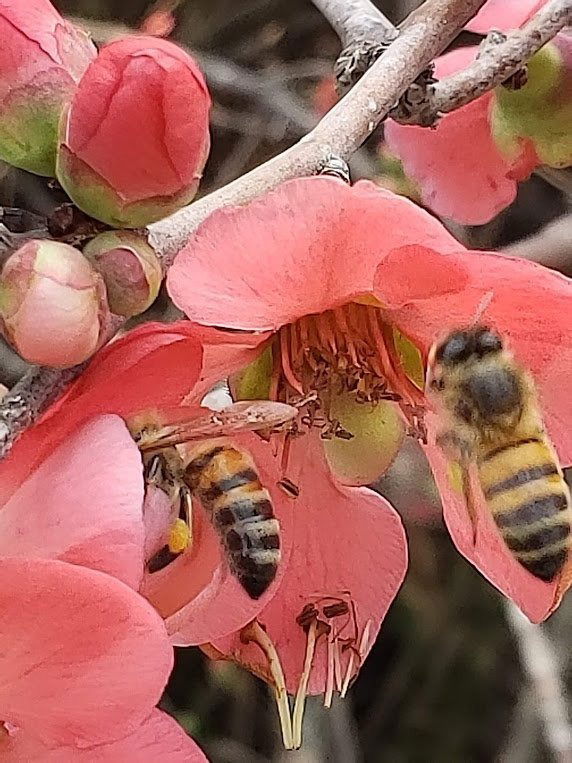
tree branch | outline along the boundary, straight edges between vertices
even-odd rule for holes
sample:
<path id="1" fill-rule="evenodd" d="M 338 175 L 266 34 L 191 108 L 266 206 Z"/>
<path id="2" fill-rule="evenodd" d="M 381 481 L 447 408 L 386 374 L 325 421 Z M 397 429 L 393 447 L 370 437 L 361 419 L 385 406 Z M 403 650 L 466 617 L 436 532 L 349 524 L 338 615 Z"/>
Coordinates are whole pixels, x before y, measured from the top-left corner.
<path id="1" fill-rule="evenodd" d="M 389 115 L 395 120 L 405 124 L 419 124 L 426 125 L 434 123 L 440 114 L 447 113 L 469 103 L 505 81 L 514 74 L 541 48 L 568 24 L 572 22 L 572 0 L 550 0 L 547 4 L 530 20 L 520 29 L 510 32 L 504 41 L 483 47 L 477 59 L 465 69 L 440 81 L 428 88 L 426 101 L 418 108 L 404 111 L 398 108 Z"/>
<path id="2" fill-rule="evenodd" d="M 328 21 L 338 36 L 344 48 L 353 44 L 369 41 L 376 43 L 389 43 L 397 37 L 399 31 L 384 14 L 368 0 L 312 0 L 314 5 Z"/>
<path id="3" fill-rule="evenodd" d="M 554 756 L 554 760 L 560 763 L 569 763 L 572 752 L 572 732 L 565 698 L 565 691 L 559 672 L 558 660 L 554 648 L 542 626 L 532 624 L 513 603 L 507 600 L 505 604 L 506 617 L 519 649 L 522 665 L 530 680 L 537 699 L 535 706 L 537 714 L 543 726 L 547 743 Z"/>
<path id="4" fill-rule="evenodd" d="M 486 0 L 428 0 L 406 21 L 400 34 L 353 89 L 326 115 L 312 131 L 288 150 L 235 181 L 148 228 L 150 241 L 167 268 L 178 252 L 201 222 L 216 209 L 230 205 L 243 204 L 272 189 L 287 180 L 316 173 L 334 155 L 346 160 L 373 131 L 411 83 L 454 38 L 471 17 L 480 9 Z M 82 367 L 65 370 L 35 369 L 25 376 L 0 404 L 0 459 L 8 453 L 18 436 L 39 418 L 42 412 L 56 399 L 67 383 L 80 374 Z M 344 0 L 331 0 L 330 8 L 343 5 Z"/>

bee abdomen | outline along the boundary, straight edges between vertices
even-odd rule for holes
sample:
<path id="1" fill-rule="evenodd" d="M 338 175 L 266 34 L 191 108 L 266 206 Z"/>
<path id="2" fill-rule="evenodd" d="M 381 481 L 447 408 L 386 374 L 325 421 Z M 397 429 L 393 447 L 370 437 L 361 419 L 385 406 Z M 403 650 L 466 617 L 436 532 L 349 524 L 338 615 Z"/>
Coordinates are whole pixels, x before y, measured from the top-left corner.
<path id="1" fill-rule="evenodd" d="M 542 440 L 523 440 L 490 453 L 480 461 L 479 474 L 484 494 L 503 539 L 518 561 L 532 574 L 545 581 L 551 581 L 560 572 L 567 558 L 571 535 L 570 494 L 559 467 L 553 458 L 551 450 Z"/>
<path id="2" fill-rule="evenodd" d="M 229 552 L 229 561 L 234 573 L 251 598 L 259 598 L 266 590 L 275 578 L 280 560 L 280 548 L 279 523 L 276 518 L 265 519 L 260 516 L 252 519 L 243 520 L 228 528 L 223 535 L 223 540 Z"/>
<path id="3" fill-rule="evenodd" d="M 279 522 L 275 517 L 272 503 L 269 493 L 262 485 L 249 456 L 229 446 L 211 448 L 201 453 L 190 462 L 186 470 L 187 477 L 194 479 L 194 491 L 207 511 L 211 514 L 213 524 L 219 535 L 226 551 L 230 568 L 251 598 L 260 598 L 275 578 L 280 560 L 280 531 Z"/>

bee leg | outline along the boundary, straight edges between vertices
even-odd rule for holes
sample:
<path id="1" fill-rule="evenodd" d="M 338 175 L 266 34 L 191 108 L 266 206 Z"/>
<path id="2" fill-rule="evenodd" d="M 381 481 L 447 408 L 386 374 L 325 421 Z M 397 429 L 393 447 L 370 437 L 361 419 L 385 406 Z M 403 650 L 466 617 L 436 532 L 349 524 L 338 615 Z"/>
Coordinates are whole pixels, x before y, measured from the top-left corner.
<path id="1" fill-rule="evenodd" d="M 473 444 L 469 436 L 465 437 L 457 431 L 451 430 L 447 430 L 438 434 L 436 438 L 436 443 L 441 449 L 449 460 L 457 464 L 461 474 L 461 485 L 464 499 L 473 533 L 473 546 L 476 546 L 478 523 L 478 518 L 470 479 L 469 466 L 473 458 L 474 449 Z"/>
<path id="2" fill-rule="evenodd" d="M 188 548 L 192 541 L 192 502 L 191 493 L 185 484 L 177 484 L 173 501 L 179 507 L 178 516 L 173 523 L 169 532 L 168 549 L 175 554 L 180 554 Z"/>
<path id="3" fill-rule="evenodd" d="M 466 465 L 461 464 L 462 482 L 463 493 L 468 515 L 472 526 L 473 534 L 473 547 L 476 547 L 478 525 L 476 508 L 474 502 L 473 493 L 470 482 L 470 476 L 469 471 Z"/>
<path id="4" fill-rule="evenodd" d="M 177 484 L 174 490 L 172 499 L 174 503 L 178 504 L 178 515 L 169 529 L 168 542 L 147 561 L 147 568 L 150 573 L 160 571 L 166 567 L 192 545 L 192 498 L 189 489 L 184 485 Z"/>

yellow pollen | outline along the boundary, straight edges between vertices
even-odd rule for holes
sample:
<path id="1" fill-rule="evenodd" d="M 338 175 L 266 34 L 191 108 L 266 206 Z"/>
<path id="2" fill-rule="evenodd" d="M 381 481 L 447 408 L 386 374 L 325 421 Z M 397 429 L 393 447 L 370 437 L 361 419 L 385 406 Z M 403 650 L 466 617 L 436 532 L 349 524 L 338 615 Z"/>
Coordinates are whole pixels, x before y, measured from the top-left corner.
<path id="1" fill-rule="evenodd" d="M 191 537 L 191 534 L 189 526 L 183 519 L 178 518 L 174 522 L 170 529 L 168 543 L 169 550 L 175 554 L 183 552 L 189 545 Z"/>

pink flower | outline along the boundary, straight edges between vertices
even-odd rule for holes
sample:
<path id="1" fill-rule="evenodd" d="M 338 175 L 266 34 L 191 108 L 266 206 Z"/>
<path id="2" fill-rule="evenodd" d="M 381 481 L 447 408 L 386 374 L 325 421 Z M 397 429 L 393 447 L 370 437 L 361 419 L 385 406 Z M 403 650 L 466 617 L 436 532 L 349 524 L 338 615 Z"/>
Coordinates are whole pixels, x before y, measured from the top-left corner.
<path id="1" fill-rule="evenodd" d="M 122 419 L 115 415 L 98 415 L 78 424 L 21 482 L 0 509 L 0 576 L 3 620 L 0 629 L 0 717 L 11 725 L 9 736 L 0 730 L 0 758 L 6 760 L 116 760 L 152 749 L 167 761 L 206 760 L 198 748 L 171 719 L 154 710 L 172 667 L 172 650 L 162 619 L 136 591 L 142 581 L 144 566 L 143 484 L 140 455 Z"/>
<path id="2" fill-rule="evenodd" d="M 195 195 L 210 146 L 208 127 L 210 97 L 202 75 L 192 57 L 171 42 L 151 37 L 132 36 L 112 42 L 104 47 L 81 79 L 62 127 L 57 163 L 58 179 L 73 201 L 88 214 L 115 227 L 139 227 L 167 215 L 190 201 Z"/>
<path id="3" fill-rule="evenodd" d="M 532 263 L 493 254 L 468 252 L 434 219 L 408 201 L 363 181 L 351 188 L 332 178 L 306 178 L 289 182 L 246 206 L 218 211 L 206 220 L 176 259 L 167 279 L 171 296 L 192 320 L 210 327 L 213 341 L 220 341 L 221 328 L 241 329 L 259 342 L 258 389 L 266 389 L 269 396 L 287 400 L 300 394 L 317 393 L 315 423 L 328 418 L 331 405 L 342 388 L 363 399 L 393 395 L 419 440 L 427 439 L 426 453 L 434 469 L 444 506 L 445 517 L 460 551 L 535 621 L 545 619 L 568 584 L 566 574 L 550 585 L 532 577 L 513 558 L 499 540 L 492 544 L 493 527 L 484 507 L 480 507 L 480 521 L 486 529 L 474 548 L 469 544 L 470 526 L 459 495 L 444 476 L 444 457 L 434 443 L 437 424 L 424 399 L 424 369 L 429 348 L 442 332 L 471 324 L 485 301 L 490 301 L 483 319 L 508 338 L 519 360 L 531 371 L 537 382 L 548 431 L 564 466 L 572 462 L 572 439 L 562 381 L 571 370 L 570 280 Z M 311 446 L 312 434 L 291 440 L 289 470 L 296 474 Z M 377 446 L 375 432 L 357 442 L 364 457 Z M 264 269 L 259 268 L 258 252 L 264 252 Z M 203 337 L 205 347 L 209 337 L 205 327 Z M 351 450 L 352 440 L 342 443 Z"/>
<path id="4" fill-rule="evenodd" d="M 46 240 L 30 240 L 8 258 L 0 276 L 0 314 L 3 334 L 23 358 L 32 363 L 62 368 L 81 363 L 93 354 L 110 317 L 103 280 L 80 252 L 67 244 Z"/>
<path id="5" fill-rule="evenodd" d="M 420 186 L 422 202 L 440 216 L 454 219 L 466 225 L 479 225 L 487 222 L 515 200 L 518 181 L 526 179 L 537 165 L 536 154 L 526 145 L 521 145 L 512 160 L 505 158 L 495 143 L 491 133 L 490 111 L 494 95 L 490 92 L 441 118 L 434 129 L 399 124 L 390 119 L 385 123 L 384 134 L 387 147 L 402 160 L 405 172 Z M 436 76 L 441 78 L 463 69 L 475 58 L 477 48 L 459 48 L 437 59 Z"/>
<path id="6" fill-rule="evenodd" d="M 77 83 L 90 62 L 96 55 L 96 49 L 87 36 L 62 18 L 48 0 L 1 0 L 0 5 L 0 36 L 2 40 L 0 55 L 0 158 L 11 164 L 42 175 L 54 175 L 58 125 L 62 109 L 71 96 Z"/>
<path id="7" fill-rule="evenodd" d="M 403 125 L 387 119 L 384 132 L 387 147 L 402 160 L 405 171 L 419 184 L 423 202 L 439 215 L 469 225 L 485 224 L 515 200 L 518 182 L 526 179 L 536 167 L 543 164 L 558 168 L 572 164 L 572 140 L 570 136 L 570 95 L 572 91 L 572 45 L 568 36 L 562 33 L 532 58 L 528 65 L 528 82 L 517 90 L 499 87 L 464 106 L 442 116 L 434 129 Z M 509 31 L 524 23 L 544 5 L 545 0 L 489 0 L 467 27 L 470 31 L 486 33 L 492 28 Z M 477 55 L 478 47 L 456 49 L 436 60 L 436 76 L 444 78 L 466 67 Z"/>
<path id="8" fill-rule="evenodd" d="M 367 490 L 350 492 L 319 477 L 326 470 L 321 452 L 309 453 L 305 475 L 288 470 L 287 476 L 300 484 L 300 495 L 295 501 L 277 486 L 285 475 L 277 450 L 282 449 L 280 438 L 266 442 L 247 432 L 231 439 L 251 453 L 264 486 L 269 490 L 281 528 L 282 558 L 276 580 L 259 600 L 251 599 L 228 573 L 216 535 L 200 504 L 193 508 L 193 545 L 161 572 L 145 574 L 141 590 L 161 612 L 174 644 L 218 643 L 255 621 L 274 599 L 286 612 L 283 634 L 268 630 L 285 664 L 289 689 L 294 690 L 301 680 L 306 636 L 295 619 L 306 606 L 342 597 L 355 619 L 354 626 L 346 625 L 347 616 L 335 622 L 345 630 L 336 643 L 338 665 L 350 681 L 359 668 L 404 575 L 406 564 L 405 540 L 399 518 L 384 500 Z M 0 482 L 0 490 L 21 481 L 32 465 L 96 413 L 115 413 L 130 421 L 135 413 L 156 407 L 158 400 L 168 416 L 170 407 L 186 399 L 186 407 L 178 409 L 181 417 L 192 418 L 198 411 L 196 403 L 215 381 L 247 365 L 255 355 L 258 339 L 220 332 L 220 340 L 202 348 L 197 339 L 210 331 L 186 322 L 167 325 L 145 325 L 100 351 L 66 397 L 49 412 L 44 421 L 23 436 L 4 465 L 5 479 Z M 163 491 L 148 489 L 145 505 L 145 559 L 149 559 L 164 542 L 173 510 Z M 302 683 L 301 694 L 333 691 L 332 677 L 319 642 L 316 666 L 309 689 Z M 364 541 L 363 562 L 337 566 L 340 545 L 357 536 Z M 324 563 L 303 573 L 303 549 L 313 544 Z M 365 542 L 373 537 L 378 538 L 379 553 L 370 553 Z M 350 628 L 359 631 L 351 642 Z"/>
<path id="9" fill-rule="evenodd" d="M 160 618 L 143 598 L 112 576 L 82 566 L 48 558 L 4 558 L 0 559 L 1 603 L 4 620 L 0 629 L 1 665 L 0 710 L 3 720 L 47 745 L 64 745 L 84 747 L 116 740 L 136 729 L 146 718 L 160 697 L 172 665 L 172 652 Z"/>
<path id="10" fill-rule="evenodd" d="M 64 398 L 49 411 L 42 422 L 30 430 L 19 440 L 0 471 L 0 501 L 9 499 L 15 488 L 38 469 L 54 448 L 69 438 L 97 414 L 117 414 L 127 421 L 140 412 L 157 410 L 157 402 L 167 411 L 187 400 L 186 416 L 196 416 L 198 412 L 205 413 L 197 404 L 207 390 L 224 375 L 215 363 L 209 367 L 203 357 L 196 330 L 187 321 L 171 324 L 148 324 L 109 345 L 94 357 L 87 370 Z M 236 439 L 251 452 L 272 497 L 276 514 L 281 524 L 283 561 L 276 579 L 266 594 L 258 600 L 251 599 L 227 572 L 215 533 L 200 506 L 193 513 L 195 543 L 163 571 L 141 575 L 135 584 L 162 614 L 175 643 L 198 643 L 227 635 L 250 621 L 275 592 L 285 571 L 291 542 L 293 504 L 277 486 L 281 473 L 271 445 L 252 435 L 245 434 Z M 163 491 L 149 490 L 144 508 L 147 533 L 145 544 L 147 560 L 164 544 L 171 520 L 171 507 Z M 252 354 L 241 345 L 225 343 L 220 348 L 229 372 L 247 363 Z M 139 459 L 136 471 L 137 480 L 142 486 L 143 470 Z M 131 509 L 141 515 L 141 501 L 137 500 Z"/>

